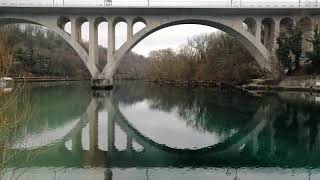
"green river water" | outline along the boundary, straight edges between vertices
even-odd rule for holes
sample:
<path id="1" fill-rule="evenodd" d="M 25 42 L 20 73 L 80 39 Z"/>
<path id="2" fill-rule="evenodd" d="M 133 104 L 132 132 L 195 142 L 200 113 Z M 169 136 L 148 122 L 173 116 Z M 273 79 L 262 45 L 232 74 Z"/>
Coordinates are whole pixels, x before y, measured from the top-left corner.
<path id="1" fill-rule="evenodd" d="M 34 180 L 56 180 L 60 179 L 75 180 L 181 180 L 269 180 L 297 180 L 320 179 L 320 95 L 307 93 L 249 93 L 238 91 L 205 89 L 188 89 L 169 86 L 162 86 L 140 82 L 124 82 L 116 82 L 114 90 L 107 92 L 93 92 L 90 88 L 90 84 L 85 82 L 67 83 L 49 83 L 29 84 L 30 100 L 32 107 L 32 114 L 31 118 L 23 122 L 17 134 L 12 140 L 12 147 L 2 155 L 3 159 L 14 154 L 4 171 L 2 179 L 8 179 L 19 176 L 19 179 Z"/>

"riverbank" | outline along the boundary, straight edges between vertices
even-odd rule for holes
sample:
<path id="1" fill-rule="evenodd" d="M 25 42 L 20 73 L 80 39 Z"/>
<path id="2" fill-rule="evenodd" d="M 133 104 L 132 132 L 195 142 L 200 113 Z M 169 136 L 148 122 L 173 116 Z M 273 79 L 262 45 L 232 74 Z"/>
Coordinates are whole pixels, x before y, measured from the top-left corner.
<path id="1" fill-rule="evenodd" d="M 154 83 L 160 85 L 160 86 L 165 85 L 169 85 L 173 86 L 193 89 L 196 88 L 209 88 L 232 89 L 239 89 L 247 91 L 278 91 L 301 92 L 316 92 L 320 93 L 320 76 L 294 76 L 290 77 L 287 77 L 282 80 L 277 82 L 272 80 L 264 79 L 255 79 L 241 85 L 230 82 L 223 82 L 210 80 L 208 81 L 188 80 L 184 80 L 156 81 L 147 81 L 145 82 Z M 70 78 L 52 77 L 27 77 L 23 78 L 19 77 L 13 77 L 14 81 L 17 82 L 35 83 L 40 82 L 53 82 L 76 81 L 87 81 L 91 79 Z"/>
<path id="2" fill-rule="evenodd" d="M 69 81 L 81 81 L 88 80 L 90 79 L 73 78 L 69 78 L 53 77 L 11 77 L 13 78 L 15 82 L 24 82 L 28 83 L 39 82 L 52 82 Z"/>
<path id="3" fill-rule="evenodd" d="M 320 92 L 320 76 L 290 76 L 280 80 L 282 81 L 272 83 L 271 81 L 256 80 L 252 80 L 252 82 L 251 83 L 240 86 L 238 87 L 244 90 L 251 90 L 274 91 L 278 91 L 307 92 Z"/>
<path id="4" fill-rule="evenodd" d="M 194 88 L 204 87 L 209 88 L 220 88 L 233 89 L 238 88 L 235 84 L 223 82 L 210 80 L 211 81 L 206 81 L 188 80 L 172 80 L 168 81 L 146 81 L 149 82 L 161 85 L 170 85 L 180 87 L 189 88 L 193 89 Z"/>
<path id="5" fill-rule="evenodd" d="M 247 82 L 242 85 L 236 84 L 231 82 L 209 81 L 186 80 L 164 81 L 147 81 L 161 85 L 170 85 L 180 87 L 189 88 L 193 89 L 194 88 L 204 87 L 209 88 L 234 89 L 239 89 L 247 91 L 281 91 L 304 92 L 320 92 L 320 76 L 292 76 L 290 77 L 286 77 L 279 81 L 275 81 L 270 79 L 255 79 Z"/>

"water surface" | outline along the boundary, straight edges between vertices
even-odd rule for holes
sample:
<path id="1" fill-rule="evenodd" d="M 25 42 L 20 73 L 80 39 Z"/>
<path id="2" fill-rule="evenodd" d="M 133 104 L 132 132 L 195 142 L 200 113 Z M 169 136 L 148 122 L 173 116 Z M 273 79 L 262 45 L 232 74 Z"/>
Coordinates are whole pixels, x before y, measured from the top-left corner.
<path id="1" fill-rule="evenodd" d="M 137 82 L 118 82 L 112 92 L 92 92 L 89 83 L 83 83 L 47 83 L 30 85 L 30 103 L 32 107 L 32 115 L 29 120 L 25 120 L 12 140 L 12 148 L 2 155 L 3 159 L 10 157 L 3 179 L 9 179 L 13 176 L 21 175 L 19 179 L 80 179 L 137 180 L 146 179 L 150 180 L 175 179 L 217 179 L 221 180 L 242 179 L 252 180 L 279 179 L 320 179 L 320 136 L 319 132 L 320 124 L 320 106 L 317 94 L 303 93 L 250 93 L 238 91 L 205 89 L 188 89 Z"/>

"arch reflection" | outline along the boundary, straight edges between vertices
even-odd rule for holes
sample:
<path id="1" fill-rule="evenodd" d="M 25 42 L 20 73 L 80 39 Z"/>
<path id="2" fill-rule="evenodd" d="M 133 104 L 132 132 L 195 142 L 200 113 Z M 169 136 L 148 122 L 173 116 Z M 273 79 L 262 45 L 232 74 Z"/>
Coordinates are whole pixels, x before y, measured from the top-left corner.
<path id="1" fill-rule="evenodd" d="M 201 102 L 202 94 L 198 90 L 196 94 L 185 94 L 181 91 L 172 89 L 167 92 L 166 88 L 145 86 L 133 87 L 131 92 L 130 86 L 123 85 L 115 87 L 114 91 L 109 93 L 95 93 L 85 111 L 81 116 L 76 126 L 59 141 L 48 146 L 31 149 L 13 149 L 12 153 L 20 154 L 12 162 L 12 166 L 16 166 L 27 154 L 36 153 L 35 159 L 27 167 L 102 167 L 107 169 L 105 176 L 112 179 L 112 168 L 124 168 L 141 167 L 145 168 L 192 167 L 275 167 L 292 168 L 309 167 L 318 168 L 320 164 L 318 154 L 320 149 L 318 124 L 319 120 L 319 105 L 314 104 L 311 100 L 304 103 L 294 101 L 295 94 L 282 94 L 257 97 L 247 96 L 255 102 L 245 101 L 247 106 L 235 103 L 238 101 L 243 103 L 242 95 L 236 95 L 237 92 L 225 97 L 220 92 L 219 96 L 223 99 L 214 98 L 214 103 L 219 104 L 223 114 L 239 111 L 238 107 L 244 109 L 247 114 L 252 113 L 246 121 L 241 121 L 237 132 L 223 141 L 208 147 L 197 149 L 177 149 L 159 143 L 138 130 L 120 110 L 118 106 L 125 103 L 129 105 L 147 99 L 153 99 L 152 107 L 162 110 L 181 106 L 185 113 L 188 109 L 188 104 L 194 104 L 194 98 L 185 97 L 196 97 L 199 107 L 206 106 Z M 214 130 L 219 121 L 206 122 L 199 118 L 190 119 L 186 118 L 191 127 L 204 129 L 209 131 Z M 117 127 L 125 134 L 123 138 L 124 149 L 117 149 L 116 142 L 119 138 L 116 133 Z M 205 92 L 205 99 L 212 99 L 215 95 Z M 172 93 L 167 93 L 175 91 L 181 98 L 172 99 Z M 88 136 L 87 141 L 88 147 L 84 148 L 84 136 Z M 308 99 L 312 99 L 311 95 L 304 95 Z M 238 121 L 232 121 L 235 128 Z M 105 144 L 105 148 L 101 148 L 101 144 Z M 218 113 L 211 108 L 209 111 Z M 104 132 L 105 136 L 101 136 Z"/>

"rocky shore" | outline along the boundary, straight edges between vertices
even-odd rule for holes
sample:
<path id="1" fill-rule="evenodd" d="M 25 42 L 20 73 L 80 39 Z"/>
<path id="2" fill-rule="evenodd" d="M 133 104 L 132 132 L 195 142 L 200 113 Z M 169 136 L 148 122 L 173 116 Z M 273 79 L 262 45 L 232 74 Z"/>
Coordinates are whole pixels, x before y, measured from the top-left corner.
<path id="1" fill-rule="evenodd" d="M 179 87 L 192 88 L 197 88 L 202 87 L 213 88 L 230 89 L 236 89 L 240 88 L 238 87 L 234 84 L 225 82 L 215 81 L 206 81 L 188 80 L 177 80 L 173 81 L 152 81 L 152 83 L 155 83 L 161 85 L 171 85 Z"/>
<path id="2" fill-rule="evenodd" d="M 246 90 L 253 90 L 274 91 L 286 91 L 307 92 L 320 92 L 320 76 L 293 76 L 291 77 L 287 77 L 283 79 L 278 82 L 272 82 L 272 80 L 253 80 L 251 83 L 240 86 L 239 88 Z"/>
<path id="3" fill-rule="evenodd" d="M 281 91 L 304 92 L 320 92 L 320 76 L 295 76 L 291 77 L 286 77 L 281 80 L 277 81 L 269 79 L 255 79 L 241 85 L 229 82 L 211 81 L 184 80 L 166 81 L 151 81 L 154 83 L 161 85 L 171 85 L 179 87 L 191 88 L 206 87 L 210 88 L 233 89 L 239 89 L 253 91 Z"/>
<path id="4" fill-rule="evenodd" d="M 53 77 L 13 77 L 14 81 L 17 82 L 28 82 L 26 83 L 31 82 L 29 83 L 36 82 L 50 82 L 67 81 L 77 81 L 88 80 L 86 79 L 69 78 Z"/>

